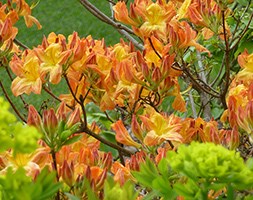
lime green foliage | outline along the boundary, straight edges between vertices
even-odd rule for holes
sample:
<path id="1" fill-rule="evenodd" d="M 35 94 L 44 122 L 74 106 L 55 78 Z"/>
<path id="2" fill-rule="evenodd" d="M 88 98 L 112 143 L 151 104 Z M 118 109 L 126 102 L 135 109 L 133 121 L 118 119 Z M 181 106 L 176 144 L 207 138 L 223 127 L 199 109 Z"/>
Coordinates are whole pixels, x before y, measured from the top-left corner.
<path id="1" fill-rule="evenodd" d="M 0 138 L 1 136 L 0 145 L 0 152 L 2 152 L 12 147 L 14 155 L 17 153 L 29 153 L 33 152 L 36 148 L 37 146 L 37 142 L 40 137 L 40 135 L 36 129 L 37 128 L 27 126 L 22 124 L 21 122 L 16 122 L 16 118 L 13 114 L 9 112 L 9 104 L 2 99 L 4 98 L 0 98 Z"/>
<path id="2" fill-rule="evenodd" d="M 61 186 L 59 183 L 55 183 L 55 174 L 53 173 L 49 173 L 47 169 L 45 167 L 42 171 L 37 177 L 35 182 L 32 181 L 31 178 L 26 176 L 26 172 L 23 168 L 19 168 L 17 171 L 13 172 L 12 168 L 8 168 L 6 175 L 5 175 L 0 176 L 0 199 L 7 200 L 32 200 L 36 199 L 37 200 L 44 200 L 48 199 L 54 195 L 58 190 Z"/>
<path id="3" fill-rule="evenodd" d="M 139 172 L 131 172 L 140 184 L 147 188 L 147 191 L 151 191 L 145 197 L 145 199 L 152 199 L 155 197 L 160 196 L 165 198 L 163 199 L 173 199 L 176 197 L 176 193 L 173 190 L 171 186 L 171 181 L 176 179 L 177 175 L 173 172 L 169 166 L 168 160 L 164 159 L 162 159 L 158 165 L 157 167 L 153 162 L 151 162 L 148 158 L 145 163 L 141 164 Z"/>
<path id="4" fill-rule="evenodd" d="M 115 183 L 111 177 L 109 177 L 105 183 L 104 189 L 105 195 L 104 200 L 119 200 L 117 199 L 124 200 L 136 200 L 138 194 L 135 190 L 134 192 L 134 186 L 130 181 L 126 182 L 123 186 L 120 186 L 119 183 Z"/>
<path id="5" fill-rule="evenodd" d="M 227 195 L 229 199 L 234 199 L 236 190 L 244 190 L 252 188 L 253 180 L 252 162 L 250 159 L 246 165 L 243 160 L 237 152 L 228 150 L 220 145 L 216 145 L 212 143 L 195 143 L 195 142 L 188 146 L 183 145 L 178 148 L 178 152 L 169 152 L 167 158 L 173 170 L 182 175 L 182 182 L 174 185 L 174 187 L 177 193 L 187 198 L 200 199 L 207 199 L 208 192 L 211 190 L 217 191 L 225 187 L 227 190 Z"/>
<path id="6" fill-rule="evenodd" d="M 17 200 L 21 199 L 32 200 L 34 199 L 41 200 L 47 199 L 53 195 L 59 190 L 60 184 L 54 182 L 55 178 L 55 173 L 49 173 L 47 169 L 43 169 L 41 173 L 37 177 L 35 182 L 32 181 L 31 177 L 26 176 L 26 172 L 24 168 L 19 168 L 15 171 L 10 167 L 8 167 L 6 174 L 2 174 L 0 177 L 0 199 L 7 200 Z M 9 104 L 2 99 L 4 98 L 0 98 L 0 138 L 1 136 L 0 145 L 0 152 L 3 152 L 11 148 L 13 151 L 14 157 L 16 153 L 32 153 L 37 147 L 37 142 L 40 137 L 40 135 L 36 129 L 37 128 L 26 126 L 21 123 L 16 121 L 16 117 L 9 112 Z"/>
<path id="7" fill-rule="evenodd" d="M 132 172 L 133 176 L 137 179 L 138 183 L 145 187 L 147 192 L 148 192 L 144 200 L 157 198 L 168 199 L 175 199 L 179 196 L 182 196 L 186 199 L 195 199 L 197 200 L 208 199 L 208 195 L 211 195 L 211 190 L 218 198 L 225 198 L 232 200 L 238 198 L 243 198 L 253 186 L 253 159 L 249 159 L 246 164 L 237 152 L 228 150 L 220 145 L 216 145 L 212 143 L 199 143 L 193 142 L 190 146 L 181 145 L 176 153 L 172 151 L 168 153 L 167 157 L 161 160 L 158 165 L 149 160 L 142 164 L 139 172 Z M 247 196 L 251 200 L 253 196 Z"/>

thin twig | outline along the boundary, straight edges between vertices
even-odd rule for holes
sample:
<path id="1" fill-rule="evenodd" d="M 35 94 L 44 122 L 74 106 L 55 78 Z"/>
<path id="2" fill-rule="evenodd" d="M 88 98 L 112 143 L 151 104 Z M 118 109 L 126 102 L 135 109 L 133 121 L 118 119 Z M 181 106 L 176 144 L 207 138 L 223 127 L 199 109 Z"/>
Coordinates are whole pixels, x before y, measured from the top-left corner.
<path id="1" fill-rule="evenodd" d="M 59 98 L 48 89 L 47 87 L 43 85 L 43 90 L 45 91 L 51 96 L 55 99 L 60 102 L 61 102 L 63 101 Z M 72 110 L 74 110 L 74 107 L 67 104 L 65 105 Z"/>
<path id="2" fill-rule="evenodd" d="M 250 25 L 253 18 L 253 11 L 248 22 L 246 26 L 243 31 L 239 34 L 240 36 L 236 43 L 230 48 L 231 50 L 235 48 L 239 43 L 247 31 Z"/>
<path id="3" fill-rule="evenodd" d="M 162 57 L 157 51 L 154 46 L 152 41 L 150 37 L 148 39 L 151 46 L 157 56 L 161 59 L 162 59 Z"/>
<path id="4" fill-rule="evenodd" d="M 77 103 L 81 105 L 81 103 L 79 99 L 78 100 L 74 93 L 69 82 L 68 78 L 66 74 L 64 74 L 64 77 L 68 86 L 69 89 L 74 99 Z"/>
<path id="5" fill-rule="evenodd" d="M 192 92 L 190 89 L 189 94 L 189 98 L 192 110 L 193 118 L 197 119 L 195 118 L 197 118 L 197 114 L 194 101 L 192 94 Z"/>
<path id="6" fill-rule="evenodd" d="M 79 100 L 80 98 L 80 103 L 79 103 L 81 107 L 83 115 L 84 121 L 83 122 L 83 126 L 86 127 L 87 127 L 88 123 L 87 125 L 87 117 L 85 107 L 84 102 L 87 97 L 89 93 L 91 88 L 89 88 L 84 97 L 80 96 Z"/>
<path id="7" fill-rule="evenodd" d="M 250 6 L 251 2 L 251 0 L 248 2 L 248 4 L 241 15 L 240 16 L 240 17 L 237 21 L 237 23 L 233 33 L 232 34 L 232 35 L 231 41 L 232 43 L 235 38 L 236 33 L 240 24 L 242 19 L 243 19 L 245 14 L 248 10 Z M 239 35 L 240 37 L 240 34 Z"/>
<path id="8" fill-rule="evenodd" d="M 4 94 L 4 95 L 8 101 L 15 112 L 22 121 L 26 123 L 27 121 L 25 119 L 20 113 L 16 107 L 13 103 L 6 91 L 2 83 L 2 81 L 0 81 L 0 86 Z"/>
<path id="9" fill-rule="evenodd" d="M 28 108 L 28 104 L 27 104 L 22 96 L 23 95 L 19 95 L 19 97 L 23 103 L 25 108 Z M 9 77 L 12 82 L 13 80 L 13 78 L 10 71 L 8 67 L 5 67 L 6 70 Z"/>
<path id="10" fill-rule="evenodd" d="M 230 82 L 230 65 L 229 61 L 230 53 L 229 42 L 227 37 L 227 33 L 225 25 L 225 11 L 222 11 L 222 15 L 223 29 L 224 38 L 225 46 L 225 84 L 222 92 L 220 97 L 224 108 L 225 109 L 227 108 L 226 99 L 226 95 Z"/>
<path id="11" fill-rule="evenodd" d="M 142 43 L 137 41 L 137 40 L 130 35 L 130 34 L 134 34 L 132 30 L 129 28 L 125 26 L 120 23 L 116 22 L 110 18 L 102 12 L 87 0 L 79 0 L 82 5 L 90 12 L 96 17 L 102 21 L 112 26 L 121 34 L 134 44 L 138 49 L 143 50 L 144 50 L 144 47 Z"/>
<path id="12" fill-rule="evenodd" d="M 220 96 L 218 95 L 219 93 L 215 91 L 215 94 L 210 91 L 213 91 L 213 89 L 209 89 L 211 88 L 206 84 L 202 82 L 202 84 L 199 83 L 198 80 L 201 81 L 201 80 L 194 78 L 190 72 L 186 66 L 185 68 L 185 64 L 183 64 L 182 69 L 185 74 L 191 81 L 192 85 L 197 91 L 201 91 L 201 90 L 208 94 L 209 94 L 214 97 L 219 98 Z M 178 63 L 177 65 L 179 65 Z"/>
<path id="13" fill-rule="evenodd" d="M 59 182 L 59 175 L 57 165 L 56 157 L 56 153 L 53 149 L 51 152 L 52 159 L 53 161 L 52 165 L 53 164 L 54 169 L 56 173 L 56 181 Z M 58 189 L 56 196 L 55 200 L 56 198 L 56 200 L 60 200 L 60 192 Z"/>
<path id="14" fill-rule="evenodd" d="M 107 118 L 110 122 L 114 123 L 114 122 L 105 110 L 104 112 Z"/>
<path id="15" fill-rule="evenodd" d="M 134 154 L 134 152 L 132 152 L 128 150 L 127 150 L 120 146 L 105 139 L 99 135 L 90 130 L 88 127 L 81 127 L 80 131 L 77 132 L 84 132 L 89 135 L 93 137 L 103 143 L 113 148 L 119 150 L 117 151 L 123 152 L 121 153 L 127 156 L 130 156 Z"/>
<path id="16" fill-rule="evenodd" d="M 20 46 L 24 49 L 29 49 L 29 47 L 24 44 L 17 39 L 15 37 L 14 42 L 15 43 Z"/>

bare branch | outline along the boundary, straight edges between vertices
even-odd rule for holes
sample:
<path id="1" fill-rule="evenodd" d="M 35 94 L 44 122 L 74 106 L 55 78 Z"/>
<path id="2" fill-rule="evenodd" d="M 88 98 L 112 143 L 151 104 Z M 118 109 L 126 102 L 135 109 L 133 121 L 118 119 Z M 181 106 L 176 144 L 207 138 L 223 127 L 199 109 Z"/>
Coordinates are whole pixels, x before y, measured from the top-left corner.
<path id="1" fill-rule="evenodd" d="M 80 131 L 78 132 L 83 132 L 93 137 L 103 143 L 113 148 L 118 150 L 119 151 L 123 154 L 127 156 L 130 156 L 134 154 L 134 152 L 132 152 L 120 146 L 105 139 L 99 135 L 95 133 L 86 127 L 81 127 Z"/>
<path id="2" fill-rule="evenodd" d="M 27 122 L 23 116 L 21 114 L 13 103 L 6 91 L 2 83 L 2 81 L 0 81 L 0 86 L 4 94 L 4 95 L 8 101 L 15 112 L 22 121 L 26 123 Z"/>
<path id="3" fill-rule="evenodd" d="M 137 41 L 135 38 L 130 35 L 130 34 L 134 34 L 132 30 L 129 28 L 125 26 L 120 23 L 116 22 L 110 18 L 102 12 L 87 0 L 79 0 L 82 5 L 91 13 L 99 19 L 104 22 L 114 27 L 117 31 L 134 44 L 134 46 L 138 48 L 140 50 L 144 50 L 144 47 L 142 43 Z"/>
<path id="4" fill-rule="evenodd" d="M 29 49 L 29 47 L 22 43 L 22 42 L 15 38 L 14 40 L 14 44 L 15 43 L 20 46 L 24 49 Z"/>
<path id="5" fill-rule="evenodd" d="M 252 13 L 248 22 L 246 26 L 243 31 L 239 34 L 240 36 L 235 44 L 230 48 L 231 50 L 235 48 L 239 43 L 247 31 L 248 29 L 249 31 L 249 27 L 253 19 L 253 13 Z"/>
<path id="6" fill-rule="evenodd" d="M 227 37 L 227 33 L 225 25 L 225 11 L 222 11 L 222 16 L 223 28 L 223 32 L 225 44 L 225 84 L 220 98 L 221 98 L 222 103 L 225 109 L 227 108 L 226 99 L 226 95 L 230 82 L 230 64 L 229 60 L 230 54 L 229 42 Z"/>
<path id="7" fill-rule="evenodd" d="M 189 98 L 192 110 L 193 118 L 197 119 L 195 118 L 197 118 L 197 114 L 194 101 L 192 94 L 192 93 L 191 89 L 189 93 Z"/>

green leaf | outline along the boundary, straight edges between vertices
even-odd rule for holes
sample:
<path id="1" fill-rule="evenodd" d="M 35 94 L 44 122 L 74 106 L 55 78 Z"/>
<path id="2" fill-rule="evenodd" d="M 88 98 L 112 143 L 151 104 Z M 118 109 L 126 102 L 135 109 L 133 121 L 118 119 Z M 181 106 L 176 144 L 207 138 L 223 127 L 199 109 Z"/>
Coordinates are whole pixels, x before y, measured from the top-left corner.
<path id="1" fill-rule="evenodd" d="M 74 143 L 80 140 L 83 136 L 84 135 L 79 134 L 81 135 L 76 135 L 70 138 L 63 143 L 62 146 L 65 145 L 69 145 Z"/>
<path id="2" fill-rule="evenodd" d="M 62 187 L 61 183 L 59 183 L 55 182 L 56 173 L 49 173 L 49 170 L 46 168 L 44 168 L 38 176 L 35 183 L 34 187 L 41 187 L 42 185 L 42 192 L 43 193 L 39 194 L 34 193 L 33 199 L 44 200 L 46 200 L 51 197 Z"/>
<path id="3" fill-rule="evenodd" d="M 109 141 L 113 143 L 117 144 L 115 137 L 115 133 L 110 131 L 102 131 L 100 134 L 100 136 Z M 111 152 L 113 156 L 113 157 L 117 157 L 118 155 L 118 151 L 111 147 L 105 144 L 101 143 L 100 146 L 100 150 L 106 152 Z"/>
<path id="4" fill-rule="evenodd" d="M 248 50 L 249 54 L 253 52 L 252 45 L 253 47 L 253 41 L 251 40 L 244 40 L 241 42 L 240 43 L 235 53 L 234 54 L 235 57 L 239 57 L 237 56 L 244 51 L 246 49 Z"/>
<path id="5" fill-rule="evenodd" d="M 66 130 L 60 133 L 60 138 L 63 143 L 72 133 L 70 130 Z"/>
<path id="6" fill-rule="evenodd" d="M 243 6 L 247 6 L 249 2 L 248 0 L 236 0 L 239 4 Z"/>
<path id="7" fill-rule="evenodd" d="M 198 189 L 196 188 L 196 184 L 193 188 L 192 182 L 193 183 L 192 181 L 190 184 L 188 180 L 187 184 L 176 183 L 173 187 L 176 192 L 181 196 L 182 196 L 187 199 L 187 198 L 192 199 L 196 199 L 195 197 L 197 193 L 198 193 Z M 196 190 L 195 190 L 194 189 L 197 189 L 197 192 Z"/>
<path id="8" fill-rule="evenodd" d="M 118 185 L 120 184 L 116 182 L 111 178 L 113 177 L 108 177 L 105 183 L 104 190 L 104 200 L 119 200 L 117 199 L 124 200 L 136 200 L 138 194 L 135 190 L 134 188 L 134 184 L 130 181 L 128 181 L 122 186 Z"/>
<path id="9" fill-rule="evenodd" d="M 69 199 L 70 200 L 81 200 L 79 198 L 69 193 L 64 193 Z"/>
<path id="10" fill-rule="evenodd" d="M 156 191 L 152 191 L 148 193 L 143 199 L 144 200 L 152 200 L 159 196 L 159 193 Z"/>
<path id="11" fill-rule="evenodd" d="M 158 167 L 158 169 L 162 176 L 168 176 L 169 172 L 169 164 L 167 159 L 165 158 L 164 158 L 159 162 Z"/>
<path id="12" fill-rule="evenodd" d="M 88 180 L 86 178 L 84 181 L 84 184 L 86 188 L 86 193 L 88 197 L 88 200 L 99 200 L 99 199 L 95 194 L 91 187 L 90 188 L 90 184 Z"/>
<path id="13" fill-rule="evenodd" d="M 246 163 L 247 167 L 252 171 L 253 171 L 253 158 L 249 158 Z"/>

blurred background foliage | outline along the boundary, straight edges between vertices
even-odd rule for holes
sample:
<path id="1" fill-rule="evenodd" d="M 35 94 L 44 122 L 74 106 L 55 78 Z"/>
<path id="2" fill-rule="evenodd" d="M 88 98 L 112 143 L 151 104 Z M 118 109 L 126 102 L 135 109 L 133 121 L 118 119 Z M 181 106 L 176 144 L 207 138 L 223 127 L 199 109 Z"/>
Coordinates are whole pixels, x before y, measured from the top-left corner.
<path id="1" fill-rule="evenodd" d="M 119 42 L 120 35 L 115 29 L 104 23 L 100 21 L 94 16 L 90 13 L 80 4 L 78 0 L 27 0 L 28 5 L 37 4 L 35 8 L 32 11 L 32 15 L 36 17 L 40 22 L 43 28 L 38 31 L 36 25 L 29 29 L 26 28 L 23 20 L 20 20 L 17 26 L 19 29 L 19 31 L 17 39 L 25 44 L 30 47 L 40 44 L 44 34 L 46 37 L 49 33 L 53 32 L 67 36 L 73 33 L 73 31 L 78 32 L 80 37 L 85 37 L 91 34 L 94 39 L 100 39 L 105 38 L 106 44 L 111 45 Z M 111 16 L 110 9 L 108 1 L 104 0 L 91 0 L 90 2 L 99 8 L 109 16 Z"/>

